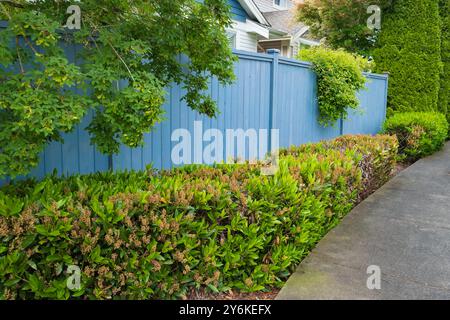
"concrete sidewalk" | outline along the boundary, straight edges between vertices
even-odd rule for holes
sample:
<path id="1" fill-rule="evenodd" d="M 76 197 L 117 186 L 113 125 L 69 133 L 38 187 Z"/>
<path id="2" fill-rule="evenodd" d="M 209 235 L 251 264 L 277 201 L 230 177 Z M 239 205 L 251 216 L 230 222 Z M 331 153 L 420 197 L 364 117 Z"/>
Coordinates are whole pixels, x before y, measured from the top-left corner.
<path id="1" fill-rule="evenodd" d="M 353 210 L 342 223 L 328 234 L 302 263 L 283 288 L 276 299 L 450 299 L 450 142 L 443 151 L 420 161 L 404 171 Z M 381 268 L 381 290 L 368 290 L 367 285 L 367 268 L 373 264 Z"/>

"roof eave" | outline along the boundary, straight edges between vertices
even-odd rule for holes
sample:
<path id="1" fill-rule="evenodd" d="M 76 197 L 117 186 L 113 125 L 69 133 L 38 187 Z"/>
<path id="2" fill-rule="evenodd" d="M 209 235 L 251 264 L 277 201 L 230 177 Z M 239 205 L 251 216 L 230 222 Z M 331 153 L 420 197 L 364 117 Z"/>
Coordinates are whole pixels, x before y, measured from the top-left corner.
<path id="1" fill-rule="evenodd" d="M 260 23 L 266 26 L 270 26 L 270 24 L 256 5 L 252 0 L 238 0 L 241 5 L 248 14 L 249 14 L 251 18 L 255 19 Z"/>

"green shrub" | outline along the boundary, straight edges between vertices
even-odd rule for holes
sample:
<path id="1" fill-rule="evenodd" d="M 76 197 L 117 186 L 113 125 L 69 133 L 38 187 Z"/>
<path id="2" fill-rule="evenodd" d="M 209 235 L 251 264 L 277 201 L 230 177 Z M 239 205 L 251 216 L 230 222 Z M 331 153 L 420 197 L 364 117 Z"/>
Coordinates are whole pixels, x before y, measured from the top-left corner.
<path id="1" fill-rule="evenodd" d="M 444 67 L 443 72 L 441 76 L 441 86 L 439 98 L 439 111 L 443 113 L 447 116 L 447 119 L 450 123 L 450 1 L 446 0 L 440 0 L 440 10 L 442 22 L 441 39 L 441 59 Z"/>
<path id="2" fill-rule="evenodd" d="M 371 136 L 363 135 L 351 135 L 349 136 L 343 136 L 330 141 L 324 141 L 320 143 L 303 145 L 299 147 L 294 147 L 287 150 L 282 150 L 281 154 L 318 153 L 326 152 L 326 150 L 356 151 L 356 155 L 363 155 L 357 164 L 362 173 L 363 185 L 358 197 L 360 201 L 379 188 L 387 182 L 392 175 L 392 171 L 395 166 L 398 153 L 398 143 L 395 136 L 381 136 L 377 139 Z"/>
<path id="3" fill-rule="evenodd" d="M 347 112 L 348 108 L 355 109 L 359 108 L 359 101 L 356 95 L 357 91 L 364 89 L 366 80 L 362 73 L 369 68 L 370 64 L 367 60 L 342 50 L 333 50 L 321 47 L 312 47 L 312 48 L 300 50 L 299 59 L 311 62 L 313 63 L 313 68 L 317 76 L 319 115 L 319 122 L 325 126 L 335 124 L 342 116 L 345 120 L 348 114 Z"/>
<path id="4" fill-rule="evenodd" d="M 193 166 L 162 172 L 99 174 L 61 179 L 51 176 L 39 183 L 28 181 L 0 188 L 0 299 L 37 299 L 124 299 L 179 298 L 198 288 L 214 291 L 224 291 L 230 288 L 246 291 L 256 291 L 275 286 L 281 286 L 300 261 L 306 256 L 319 240 L 349 212 L 365 189 L 366 180 L 376 179 L 375 172 L 390 172 L 393 168 L 393 156 L 397 149 L 396 137 L 379 136 L 375 137 L 345 137 L 336 140 L 282 151 L 278 173 L 273 176 L 261 176 L 261 164 L 219 165 L 213 167 Z M 73 292 L 66 287 L 69 265 L 79 266 L 82 272 L 80 290 Z"/>
<path id="5" fill-rule="evenodd" d="M 404 157 L 407 161 L 414 161 L 431 154 L 441 149 L 447 137 L 448 129 L 448 124 L 444 115 L 437 113 L 412 112 L 408 113 L 398 113 L 388 119 L 385 124 L 385 132 L 389 134 L 395 134 L 399 141 L 399 148 L 400 155 Z"/>
<path id="6" fill-rule="evenodd" d="M 389 108 L 396 112 L 416 112 L 420 111 L 433 112 L 438 111 L 438 99 L 440 84 L 440 76 L 442 67 L 441 60 L 440 21 L 438 0 L 396 0 L 382 17 L 382 26 L 377 46 L 373 53 L 377 72 L 390 72 L 389 82 L 388 103 Z"/>

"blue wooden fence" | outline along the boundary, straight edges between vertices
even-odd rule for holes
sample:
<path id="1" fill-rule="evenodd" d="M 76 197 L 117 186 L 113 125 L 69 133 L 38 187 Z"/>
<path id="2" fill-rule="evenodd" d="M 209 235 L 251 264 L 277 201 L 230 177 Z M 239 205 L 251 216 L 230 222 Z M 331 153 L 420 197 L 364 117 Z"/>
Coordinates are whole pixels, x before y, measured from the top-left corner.
<path id="1" fill-rule="evenodd" d="M 174 166 L 171 160 L 171 152 L 176 142 L 170 141 L 173 130 L 183 128 L 193 132 L 194 121 L 201 121 L 204 129 L 217 128 L 223 132 L 227 129 L 279 129 L 281 147 L 328 139 L 344 134 L 375 134 L 379 132 L 385 119 L 386 113 L 388 80 L 386 75 L 366 74 L 367 81 L 366 85 L 367 89 L 358 93 L 361 111 L 351 113 L 348 120 L 338 122 L 335 127 L 321 127 L 318 122 L 318 109 L 316 77 L 309 63 L 280 57 L 275 51 L 269 54 L 260 54 L 245 52 L 234 52 L 240 59 L 235 65 L 236 82 L 229 86 L 222 86 L 216 79 L 212 78 L 209 89 L 212 97 L 217 101 L 221 113 L 214 119 L 199 115 L 196 111 L 190 110 L 181 98 L 184 94 L 182 87 L 175 85 L 167 89 L 167 100 L 164 106 L 166 113 L 166 120 L 156 126 L 153 131 L 145 136 L 144 147 L 133 149 L 123 146 L 119 154 L 113 157 L 112 164 L 114 170 L 142 170 L 150 163 L 156 168 L 170 168 Z M 56 170 L 60 174 L 70 175 L 79 173 L 84 174 L 108 170 L 109 162 L 108 156 L 101 154 L 90 143 L 89 135 L 85 130 L 93 114 L 89 114 L 72 133 L 63 135 L 64 143 L 50 143 L 42 154 L 39 166 L 32 171 L 30 176 L 40 178 Z M 69 56 L 76 57 L 75 49 Z"/>

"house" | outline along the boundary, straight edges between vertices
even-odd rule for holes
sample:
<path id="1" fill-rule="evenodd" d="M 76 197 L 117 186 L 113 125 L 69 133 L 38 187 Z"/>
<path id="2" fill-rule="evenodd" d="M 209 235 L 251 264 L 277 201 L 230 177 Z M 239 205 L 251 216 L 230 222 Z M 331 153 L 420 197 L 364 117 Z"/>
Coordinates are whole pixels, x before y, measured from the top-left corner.
<path id="1" fill-rule="evenodd" d="M 269 49 L 276 49 L 280 50 L 282 56 L 291 58 L 296 56 L 301 45 L 310 46 L 317 45 L 320 43 L 309 37 L 309 27 L 295 20 L 295 12 L 296 2 L 302 0 L 228 0 L 233 17 L 233 26 L 227 30 L 231 45 L 234 49 L 253 52 L 265 52 Z"/>
<path id="2" fill-rule="evenodd" d="M 295 14 L 296 3 L 301 0 L 294 1 L 292 0 L 252 0 L 269 24 L 269 39 L 259 39 L 258 44 L 258 52 L 265 52 L 269 49 L 276 49 L 280 50 L 282 56 L 291 58 L 296 56 L 301 45 L 310 46 L 318 45 L 321 43 L 309 37 L 309 27 L 295 19 L 296 12 Z"/>
<path id="3" fill-rule="evenodd" d="M 254 52 L 258 52 L 258 45 L 259 41 L 269 39 L 270 34 L 269 30 L 270 24 L 258 8 L 253 0 L 228 0 L 233 17 L 233 26 L 229 29 L 227 31 L 232 48 L 239 50 Z"/>

